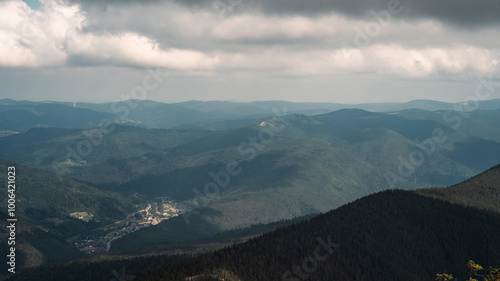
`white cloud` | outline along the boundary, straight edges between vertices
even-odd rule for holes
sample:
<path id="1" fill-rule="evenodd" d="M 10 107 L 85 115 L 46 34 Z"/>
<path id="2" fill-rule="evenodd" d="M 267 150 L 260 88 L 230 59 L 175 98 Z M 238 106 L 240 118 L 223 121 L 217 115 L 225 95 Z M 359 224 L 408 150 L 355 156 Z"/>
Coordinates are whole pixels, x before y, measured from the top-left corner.
<path id="1" fill-rule="evenodd" d="M 234 55 L 220 55 L 223 66 L 240 71 L 260 71 L 272 76 L 291 76 L 300 77 L 345 74 L 352 74 L 356 75 L 371 74 L 407 78 L 415 78 L 419 79 L 430 77 L 451 76 L 464 78 L 479 75 L 488 75 L 498 70 L 498 54 L 486 49 L 469 46 L 461 46 L 442 48 L 438 47 L 426 48 L 406 48 L 396 44 L 376 44 L 365 48 L 324 50 L 292 51 L 280 48 L 273 48 L 260 52 L 248 53 L 242 53 Z"/>
<path id="2" fill-rule="evenodd" d="M 470 76 L 478 74 L 485 75 L 494 71 L 496 66 L 493 63 L 494 55 L 492 51 L 472 46 L 443 47 L 419 48 L 421 49 L 406 48 L 396 45 L 376 45 L 367 49 L 366 52 L 370 58 L 370 65 L 373 65 L 379 72 L 412 77 L 426 77 L 434 75 L 453 75 Z"/>
<path id="3" fill-rule="evenodd" d="M 337 23 L 336 18 L 328 18 L 312 19 L 301 16 L 281 17 L 275 17 L 267 18 L 261 15 L 255 14 L 242 15 L 231 17 L 223 21 L 214 27 L 212 33 L 215 38 L 227 40 L 248 40 L 291 39 L 308 38 L 322 36 L 335 36 Z"/>
<path id="4" fill-rule="evenodd" d="M 0 33 L 7 39 L 0 42 L 0 51 L 3 55 L 4 59 L 0 59 L 0 65 L 7 66 L 33 67 L 40 66 L 52 66 L 64 64 L 67 56 L 63 46 L 67 31 L 80 28 L 84 20 L 84 16 L 76 5 L 68 6 L 58 1 L 47 1 L 41 1 L 44 5 L 38 10 L 32 10 L 22 1 L 10 1 L 0 2 L 0 16 L 3 20 L 0 23 Z"/>
<path id="5" fill-rule="evenodd" d="M 37 66 L 36 56 L 31 48 L 21 35 L 19 31 L 22 31 L 21 24 L 28 15 L 30 8 L 22 2 L 16 1 L 6 1 L 0 3 L 0 65 L 5 66 Z"/>
<path id="6" fill-rule="evenodd" d="M 211 57 L 196 51 L 175 49 L 163 50 L 160 48 L 158 43 L 150 38 L 133 33 L 126 33 L 114 35 L 99 35 L 91 34 L 74 33 L 67 37 L 66 46 L 67 51 L 70 55 L 83 57 L 92 63 L 105 64 L 129 65 L 142 67 L 157 66 L 182 70 L 199 69 L 210 69 L 217 65 L 219 60 L 216 56 Z"/>
<path id="7" fill-rule="evenodd" d="M 500 35 L 496 29 L 485 28 L 474 32 L 449 27 L 435 20 L 424 20 L 409 22 L 393 19 L 386 25 L 380 26 L 380 31 L 369 39 L 369 43 L 356 49 L 354 39 L 358 31 L 375 22 L 374 18 L 360 19 L 351 19 L 335 13 L 316 17 L 290 15 L 268 16 L 256 12 L 236 14 L 220 19 L 216 11 L 196 10 L 166 2 L 141 5 L 108 6 L 105 10 L 93 9 L 83 11 L 79 5 L 70 5 L 60 0 L 44 0 L 40 10 L 31 10 L 22 0 L 0 1 L 0 67 L 42 67 L 87 65 L 130 67 L 160 66 L 180 71 L 188 75 L 205 72 L 214 77 L 239 73 L 271 76 L 292 75 L 296 76 L 329 75 L 344 73 L 358 75 L 363 73 L 390 75 L 397 77 L 422 78 L 434 76 L 465 76 L 498 72 L 500 56 L 493 46 L 497 46 L 500 36 L 495 37 L 485 35 Z M 446 35 L 457 40 L 454 46 L 446 39 Z M 341 42 L 347 42 L 352 47 L 342 48 Z M 487 39 L 476 38 L 478 34 Z"/>
<path id="8" fill-rule="evenodd" d="M 156 65 L 180 70 L 191 69 L 209 69 L 217 65 L 218 59 L 198 51 L 173 48 L 166 50 L 161 49 L 158 42 L 154 39 L 132 32 L 126 32 L 119 34 L 95 34 L 84 30 L 86 17 L 78 5 L 68 5 L 61 1 L 45 0 L 41 9 L 35 11 L 30 9 L 23 1 L 12 1 L 0 2 L 0 62 L 0 66 L 27 67 L 62 66 L 68 63 L 68 59 L 76 55 L 85 62 L 100 64 L 115 64 L 129 66 L 151 66 Z"/>

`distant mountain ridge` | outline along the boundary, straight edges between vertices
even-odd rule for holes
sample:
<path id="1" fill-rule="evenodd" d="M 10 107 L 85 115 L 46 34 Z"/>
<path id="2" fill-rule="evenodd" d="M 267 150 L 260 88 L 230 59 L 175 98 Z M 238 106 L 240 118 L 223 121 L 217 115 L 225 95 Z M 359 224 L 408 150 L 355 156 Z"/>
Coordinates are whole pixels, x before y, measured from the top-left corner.
<path id="1" fill-rule="evenodd" d="M 87 128 L 99 126 L 101 120 L 114 120 L 114 116 L 108 113 L 92 111 L 87 109 L 71 107 L 59 104 L 52 103 L 32 102 L 17 102 L 9 100 L 0 100 L 0 131 L 12 131 L 23 132 L 33 128 Z"/>
<path id="2" fill-rule="evenodd" d="M 104 119 L 119 123 L 152 128 L 171 128 L 191 124 L 215 121 L 222 121 L 260 118 L 271 115 L 276 110 L 287 109 L 288 114 L 303 114 L 312 116 L 342 109 L 356 108 L 374 112 L 390 112 L 411 109 L 417 109 L 429 111 L 448 110 L 455 110 L 455 104 L 429 100 L 416 100 L 400 103 L 375 103 L 345 104 L 322 102 L 259 101 L 253 102 L 205 101 L 190 101 L 175 103 L 165 103 L 147 100 L 132 100 L 109 103 L 55 102 L 48 102 L 17 101 L 10 99 L 0 99 L 0 131 L 14 131 L 23 132 L 35 127 L 85 128 L 96 126 Z M 500 110 L 500 99 L 491 100 L 479 101 L 477 106 L 481 110 Z M 63 113 L 67 118 L 59 118 Z"/>
<path id="3" fill-rule="evenodd" d="M 224 111 L 226 102 L 191 102 L 184 105 L 167 105 L 150 101 L 129 101 L 137 103 L 137 108 L 129 108 L 131 117 L 145 119 L 130 119 L 128 125 L 118 118 L 110 131 L 99 140 L 89 138 L 88 130 L 49 128 L 38 128 L 0 138 L 0 156 L 27 166 L 43 169 L 54 178 L 48 181 L 55 190 L 62 190 L 81 207 L 90 193 L 100 194 L 107 200 L 95 200 L 89 208 L 98 209 L 103 206 L 122 206 L 115 213 L 123 214 L 130 205 L 124 194 L 138 194 L 147 198 L 165 196 L 185 205 L 186 214 L 117 240 L 112 245 L 112 250 L 125 250 L 156 244 L 168 245 L 200 239 L 228 230 L 243 228 L 256 223 L 266 223 L 330 210 L 369 194 L 392 188 L 411 189 L 424 187 L 453 185 L 500 161 L 500 128 L 494 124 L 500 119 L 500 110 L 478 110 L 462 117 L 459 129 L 445 120 L 441 111 L 432 112 L 414 109 L 385 113 L 354 109 L 343 109 L 317 115 L 289 114 L 280 107 L 285 106 L 294 110 L 313 110 L 316 105 L 304 108 L 301 104 L 282 102 L 255 102 L 247 112 L 240 103 L 234 103 Z M 207 199 L 205 188 L 211 183 L 226 180 L 223 175 L 231 161 L 237 162 L 242 172 L 228 179 L 227 188 L 219 184 L 217 196 Z M 148 122 L 173 122 L 177 116 L 197 117 L 186 121 L 203 120 L 169 129 L 147 128 Z M 278 108 L 282 115 L 237 119 L 234 114 L 271 111 Z M 75 193 L 56 183 L 58 176 L 71 177 L 69 187 L 77 187 L 86 191 L 74 198 Z M 433 144 L 432 154 L 424 142 L 431 140 L 436 129 L 440 131 L 447 141 Z M 86 110 L 108 110 L 103 114 L 112 114 L 111 104 L 91 105 Z M 283 129 L 268 135 L 276 118 L 282 118 Z M 63 215 L 45 208 L 44 212 L 36 209 L 30 212 L 50 219 L 49 213 Z M 74 109 L 73 105 L 54 104 L 58 108 Z M 39 103 L 21 102 L 21 106 L 39 106 Z M 416 161 L 415 155 L 424 155 L 422 161 Z M 115 199 L 122 203 L 106 204 Z M 62 231 L 49 225 L 52 231 Z M 83 105 L 75 102 L 76 108 Z"/>
<path id="4" fill-rule="evenodd" d="M 488 150 L 476 150 L 486 143 L 493 148 L 500 146 L 495 135 L 500 132 L 493 124 L 478 130 L 464 122 L 464 129 L 456 130 L 439 120 L 439 113 L 410 111 L 377 113 L 356 109 L 346 109 L 314 116 L 295 114 L 283 116 L 287 124 L 267 142 L 261 141 L 263 130 L 269 130 L 273 116 L 253 120 L 247 124 L 221 130 L 185 129 L 149 129 L 141 127 L 116 125 L 113 131 L 103 137 L 102 142 L 92 146 L 91 153 L 79 157 L 69 156 L 68 147 L 76 151 L 79 145 L 89 140 L 84 131 L 66 134 L 55 129 L 40 129 L 0 138 L 2 142 L 16 148 L 0 152 L 0 156 L 25 165 L 42 168 L 53 172 L 53 163 L 68 168 L 64 175 L 96 185 L 100 188 L 130 194 L 138 193 L 147 197 L 166 196 L 184 204 L 189 213 L 182 217 L 176 218 L 113 243 L 112 250 L 122 250 L 158 243 L 170 244 L 205 237 L 222 231 L 314 213 L 324 212 L 368 194 L 391 188 L 414 189 L 418 187 L 444 186 L 455 184 L 479 172 L 481 167 L 500 162 L 500 155 Z M 195 187 L 203 195 L 205 186 L 226 168 L 229 161 L 236 161 L 243 172 L 231 178 L 227 188 L 220 189 L 220 193 L 206 205 L 199 207 L 195 202 Z M 448 139 L 445 143 L 437 145 L 430 156 L 420 143 L 431 137 L 435 129 L 441 129 Z M 417 151 L 427 158 L 405 176 L 401 176 L 399 169 L 408 167 L 409 157 Z M 473 115 L 466 121 L 473 123 L 474 119 L 497 118 L 495 113 L 485 111 Z M 33 142 L 33 136 L 41 135 L 47 130 L 45 141 Z M 191 223 L 187 226 L 184 217 L 189 217 Z M 481 139 L 480 135 L 486 135 L 492 139 Z M 394 177 L 392 186 L 387 175 Z"/>

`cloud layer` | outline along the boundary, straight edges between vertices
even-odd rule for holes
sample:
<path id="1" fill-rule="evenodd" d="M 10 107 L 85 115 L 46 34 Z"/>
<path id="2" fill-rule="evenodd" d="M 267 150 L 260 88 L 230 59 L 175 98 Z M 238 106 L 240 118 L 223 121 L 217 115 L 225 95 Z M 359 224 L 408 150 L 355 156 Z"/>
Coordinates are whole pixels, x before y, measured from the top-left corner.
<path id="1" fill-rule="evenodd" d="M 169 69 L 178 75 L 204 77 L 219 81 L 240 77 L 269 77 L 303 79 L 344 75 L 360 76 L 373 75 L 382 79 L 464 79 L 478 75 L 491 75 L 500 78 L 500 1 L 445 0 L 441 1 L 421 0 L 417 1 L 403 0 L 372 1 L 352 0 L 325 1 L 281 0 L 256 1 L 252 0 L 154 0 L 137 2 L 132 0 L 84 1 L 43 0 L 40 8 L 34 11 L 22 0 L 0 1 L 0 69 L 38 69 L 115 67 L 140 69 L 157 66 Z"/>

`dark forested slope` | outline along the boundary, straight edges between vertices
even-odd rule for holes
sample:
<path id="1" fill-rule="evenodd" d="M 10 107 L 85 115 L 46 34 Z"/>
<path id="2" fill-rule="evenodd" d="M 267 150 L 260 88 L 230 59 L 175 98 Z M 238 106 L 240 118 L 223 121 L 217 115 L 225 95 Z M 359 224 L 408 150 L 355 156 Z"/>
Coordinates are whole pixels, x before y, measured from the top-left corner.
<path id="1" fill-rule="evenodd" d="M 487 192 L 473 191 L 474 197 L 467 196 L 468 188 L 479 187 L 476 183 L 481 182 L 483 188 L 497 192 L 500 188 L 500 180 L 497 167 L 464 183 L 450 193 L 443 192 L 442 198 L 449 200 L 461 192 L 466 192 L 462 197 L 469 197 L 468 207 L 425 196 L 409 191 L 386 191 L 363 198 L 340 208 L 307 221 L 269 233 L 245 243 L 212 253 L 190 261 L 170 265 L 139 276 L 134 280 L 184 280 L 188 277 L 197 276 L 205 276 L 209 279 L 227 272 L 242 280 L 342 280 L 434 280 L 436 273 L 451 272 L 463 281 L 466 275 L 465 263 L 472 258 L 481 264 L 495 266 L 500 260 L 500 215 L 496 212 L 478 209 L 491 195 Z"/>
<path id="2" fill-rule="evenodd" d="M 12 162 L 0 159 L 0 170 L 5 172 L 0 173 L 0 182 L 7 182 L 7 167 L 15 167 L 15 193 L 17 205 L 17 215 L 32 224 L 40 226 L 49 232 L 64 237 L 72 236 L 106 223 L 125 218 L 131 212 L 138 210 L 141 200 L 114 192 L 102 190 L 88 184 L 64 177 L 60 181 L 55 173 L 22 165 Z M 88 222 L 69 216 L 75 212 L 86 212 L 93 217 Z M 3 191 L 0 195 L 0 206 L 3 210 L 7 210 L 8 193 Z"/>

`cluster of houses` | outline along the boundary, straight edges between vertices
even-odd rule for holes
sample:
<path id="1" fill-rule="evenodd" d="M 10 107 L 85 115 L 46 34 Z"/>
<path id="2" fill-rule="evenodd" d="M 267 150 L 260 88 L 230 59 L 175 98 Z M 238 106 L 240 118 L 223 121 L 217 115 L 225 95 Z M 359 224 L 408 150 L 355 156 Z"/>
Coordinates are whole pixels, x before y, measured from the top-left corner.
<path id="1" fill-rule="evenodd" d="M 142 228 L 149 226 L 150 225 L 145 223 L 143 224 L 135 224 L 116 229 L 111 232 L 107 233 L 105 236 L 96 238 L 92 237 L 88 237 L 79 241 L 74 244 L 80 251 L 83 251 L 89 254 L 93 254 L 101 252 L 109 251 L 110 246 L 112 241 L 130 233 L 134 232 Z"/>
<path id="2" fill-rule="evenodd" d="M 107 228 L 108 233 L 104 236 L 100 237 L 87 237 L 76 242 L 75 245 L 78 249 L 89 254 L 93 254 L 101 252 L 109 251 L 112 241 L 130 233 L 134 232 L 142 228 L 157 224 L 164 220 L 180 215 L 182 212 L 174 201 L 167 198 L 158 198 L 160 202 L 151 204 L 145 209 L 129 217 L 125 220 L 120 222 L 120 223 Z M 158 208 L 158 204 L 161 204 L 161 208 Z"/>

